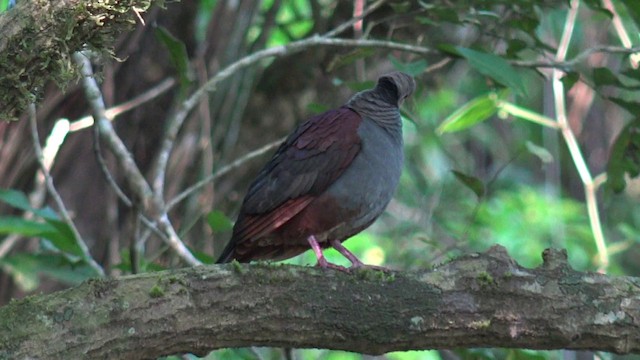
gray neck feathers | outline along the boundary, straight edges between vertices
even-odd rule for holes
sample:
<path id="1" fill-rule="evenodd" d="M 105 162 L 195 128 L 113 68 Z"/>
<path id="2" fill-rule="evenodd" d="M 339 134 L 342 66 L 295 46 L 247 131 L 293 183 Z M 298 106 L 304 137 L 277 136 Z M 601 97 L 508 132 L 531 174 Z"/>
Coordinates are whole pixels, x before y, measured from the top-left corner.
<path id="1" fill-rule="evenodd" d="M 401 139 L 401 120 L 399 110 L 397 106 L 389 103 L 374 89 L 361 92 L 354 95 L 348 102 L 346 106 L 357 112 L 359 115 L 372 121 L 387 131 L 393 136 Z"/>

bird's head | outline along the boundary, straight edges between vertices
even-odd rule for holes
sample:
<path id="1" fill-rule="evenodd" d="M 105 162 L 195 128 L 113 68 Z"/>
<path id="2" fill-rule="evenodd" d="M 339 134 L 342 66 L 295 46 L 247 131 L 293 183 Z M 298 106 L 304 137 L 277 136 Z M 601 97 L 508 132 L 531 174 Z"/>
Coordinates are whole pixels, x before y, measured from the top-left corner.
<path id="1" fill-rule="evenodd" d="M 414 79 L 408 74 L 401 72 L 393 72 L 379 77 L 375 90 L 382 94 L 387 102 L 388 102 L 399 107 L 407 97 L 411 95 L 415 91 L 416 85 Z"/>

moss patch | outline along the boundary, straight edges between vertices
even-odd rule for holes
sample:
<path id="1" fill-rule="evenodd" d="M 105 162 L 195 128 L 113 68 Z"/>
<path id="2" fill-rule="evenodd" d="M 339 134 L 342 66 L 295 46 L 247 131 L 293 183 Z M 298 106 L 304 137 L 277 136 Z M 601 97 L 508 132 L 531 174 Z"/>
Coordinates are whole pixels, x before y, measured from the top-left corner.
<path id="1" fill-rule="evenodd" d="M 152 4 L 151 0 L 107 1 L 73 1 L 53 2 L 41 0 L 19 2 L 16 7 L 0 15 L 0 31 L 3 35 L 0 45 L 0 109 L 0 120 L 17 120 L 29 103 L 39 100 L 42 96 L 44 87 L 47 82 L 52 81 L 63 89 L 71 81 L 78 78 L 78 72 L 71 59 L 72 53 L 86 48 L 112 57 L 112 48 L 117 35 L 132 30 L 136 22 L 136 13 L 133 9 L 140 13 L 146 11 Z"/>

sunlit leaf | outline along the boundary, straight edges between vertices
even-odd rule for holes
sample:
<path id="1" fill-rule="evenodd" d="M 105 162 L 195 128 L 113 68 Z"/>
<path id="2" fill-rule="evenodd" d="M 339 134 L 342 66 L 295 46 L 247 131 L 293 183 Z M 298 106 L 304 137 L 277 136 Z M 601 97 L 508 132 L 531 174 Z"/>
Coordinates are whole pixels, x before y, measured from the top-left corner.
<path id="1" fill-rule="evenodd" d="M 497 82 L 516 91 L 519 95 L 527 95 L 527 90 L 519 73 L 503 58 L 493 54 L 482 52 L 467 48 L 461 47 L 456 47 L 457 52 L 468 60 L 470 65 L 481 73 L 493 79 Z"/>
<path id="2" fill-rule="evenodd" d="M 607 185 L 616 193 L 623 191 L 626 185 L 625 180 L 625 174 L 632 178 L 640 175 L 640 117 L 635 120 L 622 129 L 615 142 L 612 149 L 609 161 L 607 165 Z"/>
<path id="3" fill-rule="evenodd" d="M 452 172 L 456 178 L 458 180 L 475 193 L 478 198 L 484 197 L 485 192 L 485 186 L 483 182 L 479 179 L 454 170 Z"/>
<path id="4" fill-rule="evenodd" d="M 498 111 L 496 101 L 500 96 L 497 94 L 492 92 L 478 97 L 472 100 L 446 118 L 436 131 L 440 134 L 458 131 L 466 129 L 493 116 Z"/>
<path id="5" fill-rule="evenodd" d="M 222 232 L 229 230 L 233 228 L 233 224 L 231 220 L 222 212 L 218 210 L 214 210 L 207 214 L 207 221 L 210 227 L 214 233 Z"/>

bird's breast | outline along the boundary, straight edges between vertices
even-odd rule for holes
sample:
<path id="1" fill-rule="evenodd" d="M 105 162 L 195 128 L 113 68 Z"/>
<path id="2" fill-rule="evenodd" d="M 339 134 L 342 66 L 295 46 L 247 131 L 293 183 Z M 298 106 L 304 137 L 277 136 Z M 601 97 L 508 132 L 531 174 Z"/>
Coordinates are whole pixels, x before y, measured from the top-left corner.
<path id="1" fill-rule="evenodd" d="M 326 194 L 340 204 L 344 214 L 349 214 L 337 227 L 327 235 L 330 237 L 344 235 L 352 235 L 353 229 L 359 229 L 370 223 L 382 213 L 391 199 L 398 184 L 401 172 L 403 160 L 403 147 L 401 133 L 396 134 L 380 127 L 371 120 L 364 119 L 359 128 L 358 133 L 361 139 L 361 150 L 347 169 L 327 190 Z"/>

